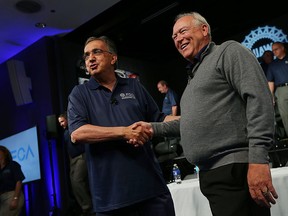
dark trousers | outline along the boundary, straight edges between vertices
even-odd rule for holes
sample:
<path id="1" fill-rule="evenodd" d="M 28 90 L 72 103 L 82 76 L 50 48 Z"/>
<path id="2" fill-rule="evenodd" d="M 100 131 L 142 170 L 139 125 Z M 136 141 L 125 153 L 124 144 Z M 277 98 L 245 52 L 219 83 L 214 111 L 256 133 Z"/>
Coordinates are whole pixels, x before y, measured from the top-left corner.
<path id="1" fill-rule="evenodd" d="M 255 201 L 251 197 L 249 191 L 247 180 L 247 176 L 248 164 L 231 164 L 207 171 L 200 171 L 199 175 L 200 187 L 201 191 L 208 200 L 213 216 L 271 216 L 269 208 L 258 206 Z"/>
<path id="2" fill-rule="evenodd" d="M 102 213 L 97 212 L 95 216 L 175 216 L 175 213 L 173 201 L 170 193 L 166 193 L 159 196 L 130 206 L 112 211 L 108 212 L 100 212 Z"/>

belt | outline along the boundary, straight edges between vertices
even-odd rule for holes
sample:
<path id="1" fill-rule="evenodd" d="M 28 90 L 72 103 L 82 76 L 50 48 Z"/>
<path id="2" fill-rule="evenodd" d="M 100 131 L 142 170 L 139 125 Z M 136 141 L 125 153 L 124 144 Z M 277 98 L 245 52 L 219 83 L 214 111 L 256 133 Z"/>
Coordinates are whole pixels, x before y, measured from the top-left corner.
<path id="1" fill-rule="evenodd" d="M 288 86 L 288 83 L 285 83 L 277 85 L 277 87 L 279 87 Z"/>

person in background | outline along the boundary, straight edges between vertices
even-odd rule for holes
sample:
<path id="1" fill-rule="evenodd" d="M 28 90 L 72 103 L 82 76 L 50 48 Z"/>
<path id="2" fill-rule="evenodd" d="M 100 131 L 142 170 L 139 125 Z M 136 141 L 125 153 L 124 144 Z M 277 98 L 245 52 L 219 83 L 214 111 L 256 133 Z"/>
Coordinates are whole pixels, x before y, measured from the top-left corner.
<path id="1" fill-rule="evenodd" d="M 167 82 L 164 80 L 160 80 L 157 84 L 158 91 L 163 94 L 165 94 L 165 99 L 164 97 L 162 108 L 162 112 L 167 115 L 177 116 L 178 114 L 179 107 L 178 105 L 179 101 L 178 100 L 178 96 L 174 90 L 169 87 Z"/>
<path id="2" fill-rule="evenodd" d="M 278 110 L 284 127 L 285 129 L 286 135 L 288 135 L 288 58 L 284 44 L 281 42 L 274 42 L 272 45 L 272 50 L 276 58 L 269 66 L 267 72 L 267 78 L 269 87 L 271 92 L 274 97 L 274 103 Z"/>
<path id="3" fill-rule="evenodd" d="M 265 74 L 266 77 L 267 75 L 268 65 L 273 61 L 274 57 L 274 55 L 272 51 L 270 50 L 265 50 L 263 53 L 262 57 L 261 58 L 261 62 L 260 64 Z"/>
<path id="4" fill-rule="evenodd" d="M 251 51 L 236 41 L 227 41 L 217 46 L 212 40 L 210 25 L 203 16 L 196 12 L 179 14 L 176 18 L 173 28 L 172 39 L 177 50 L 189 63 L 190 72 L 187 85 L 180 102 L 181 110 L 181 119 L 163 123 L 149 123 L 141 122 L 135 123 L 133 128 L 136 129 L 138 125 L 142 127 L 146 126 L 156 136 L 181 135 L 181 143 L 187 160 L 200 168 L 199 181 L 201 191 L 208 200 L 213 216 L 234 216 L 238 215 L 253 216 L 270 216 L 271 204 L 275 204 L 278 196 L 272 182 L 268 153 L 274 143 L 274 114 L 272 98 L 265 76 L 257 59 Z M 130 144 L 137 144 L 137 140 L 129 140 Z"/>
<path id="5" fill-rule="evenodd" d="M 1 145 L 0 148 L 0 215 L 7 216 L 16 216 L 20 215 L 23 207 L 24 201 L 24 197 L 22 189 L 22 182 L 25 178 L 25 177 L 21 169 L 21 165 L 17 162 L 13 160 L 10 151 L 6 147 Z"/>
<path id="6" fill-rule="evenodd" d="M 70 167 L 69 165 L 70 179 L 73 192 L 78 204 L 81 208 L 82 212 L 81 216 L 92 215 L 91 210 L 92 212 L 92 203 L 90 191 L 89 187 L 88 174 L 87 166 L 85 158 L 85 152 L 84 145 L 76 145 L 72 144 L 69 133 L 68 128 L 67 113 L 65 112 L 58 116 L 58 121 L 60 125 L 64 130 L 64 142 L 66 146 L 69 157 L 69 161 Z"/>
<path id="7" fill-rule="evenodd" d="M 173 201 L 170 192 L 166 184 L 159 165 L 153 152 L 149 138 L 149 132 L 139 128 L 133 130 L 131 125 L 137 121 L 161 121 L 171 119 L 160 111 L 152 97 L 137 79 L 122 78 L 115 74 L 117 58 L 117 53 L 115 45 L 108 37 L 89 37 L 85 43 L 83 57 L 87 70 L 91 76 L 88 82 L 74 87 L 69 95 L 68 104 L 68 121 L 71 140 L 76 144 L 86 144 L 86 150 L 89 178 L 94 210 L 98 216 L 117 216 L 121 215 L 130 216 L 138 215 L 147 216 L 175 216 Z M 127 143 L 131 139 L 140 140 L 141 146 L 137 147 Z"/>

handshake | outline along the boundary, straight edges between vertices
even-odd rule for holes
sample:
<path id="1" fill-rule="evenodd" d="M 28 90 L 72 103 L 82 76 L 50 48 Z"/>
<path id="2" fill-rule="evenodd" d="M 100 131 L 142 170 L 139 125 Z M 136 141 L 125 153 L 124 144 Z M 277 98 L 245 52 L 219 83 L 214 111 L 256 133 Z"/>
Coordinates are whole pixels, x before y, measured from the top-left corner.
<path id="1" fill-rule="evenodd" d="M 133 147 L 138 147 L 144 145 L 148 140 L 152 139 L 153 135 L 153 131 L 151 123 L 140 121 L 129 126 L 124 128 L 124 139 L 127 140 L 127 144 L 128 143 L 135 146 Z"/>
<path id="2" fill-rule="evenodd" d="M 134 145 L 136 147 L 144 145 L 148 141 L 156 134 L 152 127 L 152 124 L 144 121 L 140 121 L 136 122 L 129 126 L 123 126 L 107 127 L 94 125 L 90 124 L 86 124 L 73 131 L 71 134 L 71 139 L 72 143 L 82 143 L 89 144 L 107 141 L 116 140 L 126 140 L 128 144 Z M 179 117 L 174 117 L 166 116 L 163 122 L 179 119 Z"/>
<path id="3" fill-rule="evenodd" d="M 153 133 L 155 132 L 152 127 L 152 124 L 147 122 L 141 121 L 139 121 L 127 127 L 124 127 L 124 139 L 128 141 L 126 142 L 133 145 L 136 147 L 144 145 L 148 140 L 152 139 L 155 134 Z M 181 116 L 166 116 L 163 122 L 165 123 L 173 121 L 174 123 L 176 120 L 176 123 L 179 122 Z M 176 124 L 176 130 L 171 130 L 171 135 L 180 136 L 179 126 L 180 125 Z M 174 125 L 168 125 L 168 129 L 173 129 Z"/>

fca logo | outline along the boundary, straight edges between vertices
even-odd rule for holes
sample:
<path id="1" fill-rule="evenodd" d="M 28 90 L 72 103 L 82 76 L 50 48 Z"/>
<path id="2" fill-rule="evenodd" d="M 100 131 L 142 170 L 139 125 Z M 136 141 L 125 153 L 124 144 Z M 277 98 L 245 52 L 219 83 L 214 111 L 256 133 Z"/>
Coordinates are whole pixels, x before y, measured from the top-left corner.
<path id="1" fill-rule="evenodd" d="M 30 156 L 34 158 L 35 157 L 33 152 L 29 144 L 28 147 L 26 150 L 22 147 L 16 150 L 12 150 L 11 153 L 13 160 L 15 160 L 15 159 L 20 162 L 21 161 L 27 160 Z"/>

